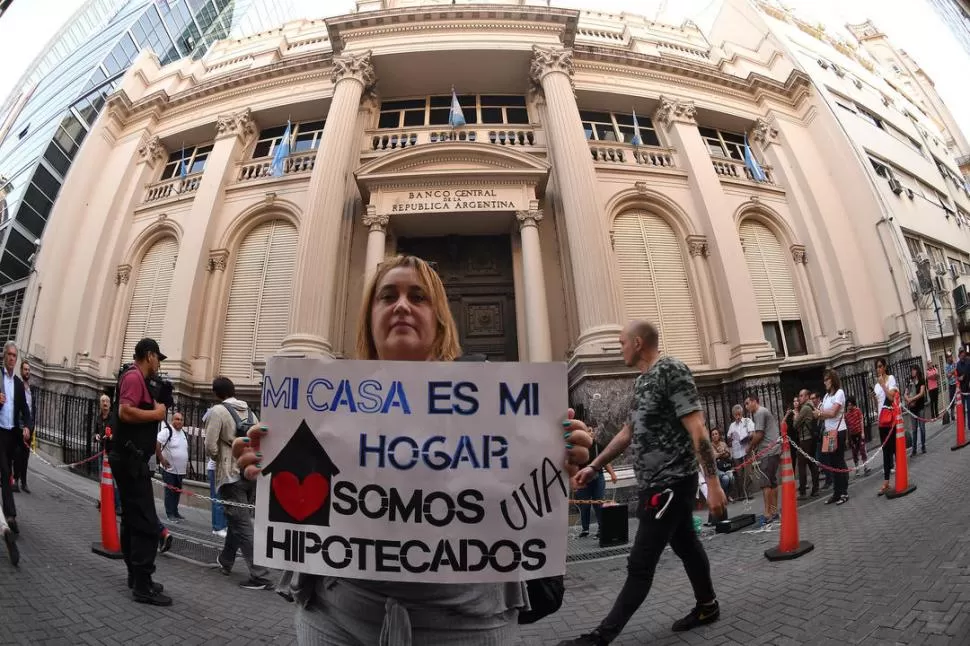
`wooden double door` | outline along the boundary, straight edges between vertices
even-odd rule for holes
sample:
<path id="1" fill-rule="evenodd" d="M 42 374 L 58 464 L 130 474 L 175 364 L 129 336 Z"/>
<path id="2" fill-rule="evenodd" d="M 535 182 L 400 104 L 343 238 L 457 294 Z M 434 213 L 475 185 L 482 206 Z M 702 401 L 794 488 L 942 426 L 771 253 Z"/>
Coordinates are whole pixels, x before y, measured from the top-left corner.
<path id="1" fill-rule="evenodd" d="M 508 235 L 493 236 L 453 236 L 398 238 L 397 247 L 398 253 L 418 256 L 432 263 L 442 280 L 449 298 L 449 306 L 457 325 L 461 345 L 465 354 L 485 354 L 490 361 L 518 361 L 518 352 L 511 242 Z"/>

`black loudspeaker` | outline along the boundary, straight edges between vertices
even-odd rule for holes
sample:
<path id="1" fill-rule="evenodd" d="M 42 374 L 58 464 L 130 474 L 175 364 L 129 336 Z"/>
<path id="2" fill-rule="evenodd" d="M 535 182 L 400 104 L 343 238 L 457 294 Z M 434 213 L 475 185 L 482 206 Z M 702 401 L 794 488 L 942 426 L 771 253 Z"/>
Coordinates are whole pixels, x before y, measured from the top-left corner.
<path id="1" fill-rule="evenodd" d="M 715 533 L 731 533 L 752 525 L 755 523 L 755 514 L 742 514 L 733 518 L 722 520 L 715 525 Z"/>
<path id="2" fill-rule="evenodd" d="M 599 536 L 599 544 L 601 548 L 623 545 L 629 542 L 629 510 L 627 504 L 602 505 L 600 519 Z"/>

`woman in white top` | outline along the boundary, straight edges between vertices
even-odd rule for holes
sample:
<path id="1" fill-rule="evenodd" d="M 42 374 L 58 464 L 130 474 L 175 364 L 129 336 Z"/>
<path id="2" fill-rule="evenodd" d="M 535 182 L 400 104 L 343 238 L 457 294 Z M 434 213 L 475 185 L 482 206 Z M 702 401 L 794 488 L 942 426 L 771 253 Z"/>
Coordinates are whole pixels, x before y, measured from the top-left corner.
<path id="1" fill-rule="evenodd" d="M 844 454 L 847 442 L 846 424 L 844 418 L 846 398 L 844 392 L 841 388 L 840 378 L 835 370 L 830 369 L 825 371 L 823 378 L 826 393 L 816 414 L 817 418 L 824 420 L 824 429 L 822 457 L 824 462 L 833 470 L 832 475 L 834 483 L 833 495 L 824 503 L 842 505 L 848 500 L 848 472 Z"/>
<path id="2" fill-rule="evenodd" d="M 877 382 L 874 387 L 872 397 L 880 414 L 880 420 L 885 417 L 881 413 L 884 407 L 891 409 L 898 390 L 897 382 L 894 376 L 889 373 L 888 364 L 885 358 L 878 358 L 875 363 Z M 877 495 L 884 495 L 889 489 L 889 480 L 893 468 L 895 447 L 894 442 L 887 442 L 886 439 L 892 431 L 893 424 L 891 420 L 888 425 L 880 422 L 879 427 L 879 434 L 882 445 L 884 474 L 884 483 Z"/>

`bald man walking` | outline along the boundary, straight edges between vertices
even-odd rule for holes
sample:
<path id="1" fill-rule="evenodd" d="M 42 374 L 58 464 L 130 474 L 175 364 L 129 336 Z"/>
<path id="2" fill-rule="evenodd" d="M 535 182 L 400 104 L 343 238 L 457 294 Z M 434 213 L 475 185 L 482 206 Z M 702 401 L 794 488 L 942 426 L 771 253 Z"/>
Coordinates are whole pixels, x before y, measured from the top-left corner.
<path id="1" fill-rule="evenodd" d="M 627 578 L 610 613 L 593 632 L 562 643 L 558 646 L 605 646 L 617 637 L 648 595 L 658 561 L 668 543 L 683 563 L 695 595 L 696 606 L 688 615 L 673 624 L 673 631 L 683 631 L 719 620 L 719 608 L 711 579 L 709 561 L 693 527 L 693 503 L 696 494 L 698 465 L 703 473 L 708 489 L 708 505 L 715 518 L 722 518 L 727 501 L 718 478 L 714 453 L 693 376 L 688 367 L 677 358 L 660 356 L 658 331 L 649 322 L 638 321 L 628 324 L 620 339 L 624 363 L 641 371 L 635 382 L 633 403 L 629 421 L 603 451 L 576 476 L 577 484 L 584 485 L 605 465 L 618 456 L 632 443 L 634 450 L 634 467 L 639 489 L 638 514 L 639 526 L 629 557 Z"/>

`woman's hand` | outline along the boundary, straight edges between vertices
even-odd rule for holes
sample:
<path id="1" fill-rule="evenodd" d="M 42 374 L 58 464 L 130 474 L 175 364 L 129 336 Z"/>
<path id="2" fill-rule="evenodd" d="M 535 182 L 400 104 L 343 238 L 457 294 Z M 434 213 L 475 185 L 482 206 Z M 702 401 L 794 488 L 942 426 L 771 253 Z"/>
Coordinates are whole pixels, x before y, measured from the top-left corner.
<path id="1" fill-rule="evenodd" d="M 593 439 L 585 423 L 575 418 L 575 411 L 570 407 L 567 412 L 567 419 L 563 421 L 563 438 L 566 445 L 566 453 L 565 468 L 570 477 L 576 475 L 580 466 L 586 464 L 589 460 L 589 449 L 592 445 Z"/>
<path id="2" fill-rule="evenodd" d="M 265 425 L 251 427 L 247 433 L 247 437 L 235 439 L 232 445 L 232 454 L 243 477 L 248 480 L 255 480 L 261 472 L 262 468 L 260 446 L 261 439 L 269 431 Z"/>

